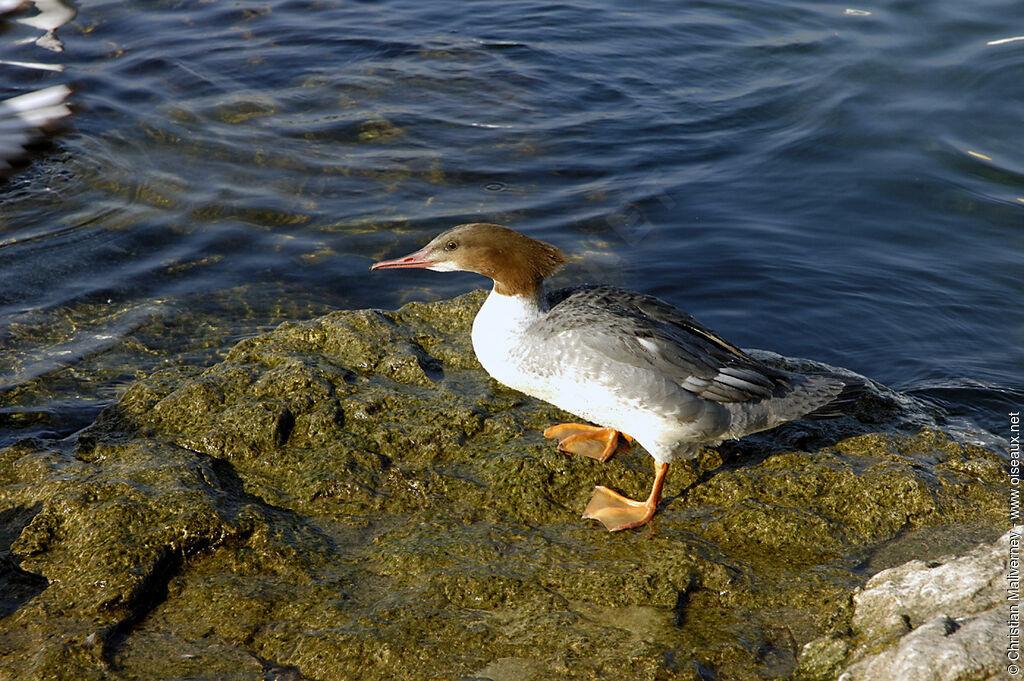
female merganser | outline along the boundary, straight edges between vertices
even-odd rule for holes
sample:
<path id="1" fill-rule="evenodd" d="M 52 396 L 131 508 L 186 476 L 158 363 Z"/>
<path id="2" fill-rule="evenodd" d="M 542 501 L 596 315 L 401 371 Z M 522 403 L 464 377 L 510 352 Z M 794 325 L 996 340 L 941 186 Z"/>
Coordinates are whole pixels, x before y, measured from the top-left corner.
<path id="1" fill-rule="evenodd" d="M 701 445 L 714 445 L 805 416 L 835 401 L 846 384 L 836 377 L 796 374 L 769 367 L 718 336 L 689 315 L 654 297 L 613 287 L 588 285 L 545 293 L 543 281 L 567 261 L 559 249 L 497 224 L 474 223 L 460 225 L 441 233 L 420 250 L 403 257 L 373 264 L 374 269 L 423 268 L 438 271 L 471 271 L 491 278 L 495 285 L 474 320 L 471 343 L 482 366 L 497 381 L 599 425 L 561 424 L 548 428 L 543 435 L 559 439 L 559 449 L 605 461 L 617 450 L 620 433 L 642 445 L 654 459 L 655 478 L 647 500 L 636 501 L 598 485 L 582 517 L 599 520 L 611 532 L 647 524 L 657 509 L 669 463 L 678 458 L 693 458 Z"/>

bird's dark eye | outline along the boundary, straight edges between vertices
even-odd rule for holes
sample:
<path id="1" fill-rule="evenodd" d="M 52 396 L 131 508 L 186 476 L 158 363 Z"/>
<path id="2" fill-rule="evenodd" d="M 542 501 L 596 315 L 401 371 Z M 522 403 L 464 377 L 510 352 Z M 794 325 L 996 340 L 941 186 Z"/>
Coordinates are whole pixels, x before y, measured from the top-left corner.
<path id="1" fill-rule="evenodd" d="M 450 251 L 455 250 L 458 246 L 458 244 L 454 241 L 450 241 L 446 243 L 445 247 L 444 247 L 446 251 Z"/>

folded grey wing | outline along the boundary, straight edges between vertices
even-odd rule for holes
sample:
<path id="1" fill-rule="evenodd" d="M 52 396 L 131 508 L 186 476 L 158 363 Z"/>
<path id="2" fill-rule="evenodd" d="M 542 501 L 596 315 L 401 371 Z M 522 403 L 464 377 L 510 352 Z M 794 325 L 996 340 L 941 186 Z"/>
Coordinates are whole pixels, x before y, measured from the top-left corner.
<path id="1" fill-rule="evenodd" d="M 675 383 L 696 396 L 723 404 L 756 401 L 776 396 L 787 388 L 786 375 L 762 364 L 676 308 L 653 297 L 609 287 L 584 287 L 568 293 L 552 309 L 546 320 L 564 332 L 579 334 L 579 342 L 589 351 L 605 358 L 610 362 L 649 370 Z"/>

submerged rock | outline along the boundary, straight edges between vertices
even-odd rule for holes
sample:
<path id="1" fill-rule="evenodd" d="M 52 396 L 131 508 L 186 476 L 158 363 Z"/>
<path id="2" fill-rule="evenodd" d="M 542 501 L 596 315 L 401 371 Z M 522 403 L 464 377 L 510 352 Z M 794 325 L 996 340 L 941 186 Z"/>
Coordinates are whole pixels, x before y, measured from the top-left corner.
<path id="1" fill-rule="evenodd" d="M 511 679 L 772 679 L 806 673 L 796 662 L 807 642 L 819 641 L 822 674 L 840 668 L 850 656 L 849 629 L 856 610 L 853 595 L 894 544 L 940 527 L 981 542 L 999 535 L 1005 489 L 1004 461 L 998 452 L 953 440 L 884 389 L 872 390 L 853 416 L 830 422 L 798 422 L 707 452 L 694 462 L 672 466 L 662 510 L 647 530 L 613 534 L 579 517 L 596 483 L 636 495 L 650 486 L 650 459 L 640 450 L 604 463 L 561 455 L 539 432 L 568 415 L 491 381 L 475 361 L 468 333 L 483 292 L 446 302 L 405 305 L 400 311 L 342 311 L 245 340 L 209 370 L 166 370 L 136 382 L 71 445 L 29 440 L 0 451 L 0 560 L 6 580 L 0 625 L 0 679 L 115 678 Z M 924 560 L 950 547 L 936 541 Z"/>

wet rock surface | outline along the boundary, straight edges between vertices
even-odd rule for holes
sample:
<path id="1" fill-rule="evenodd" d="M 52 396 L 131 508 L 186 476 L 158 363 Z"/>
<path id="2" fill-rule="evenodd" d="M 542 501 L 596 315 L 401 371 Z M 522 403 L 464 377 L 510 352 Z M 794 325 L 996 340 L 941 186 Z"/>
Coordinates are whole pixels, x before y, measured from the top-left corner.
<path id="1" fill-rule="evenodd" d="M 997 451 L 957 442 L 884 389 L 870 390 L 852 415 L 835 421 L 798 422 L 712 450 L 670 469 L 663 508 L 648 529 L 612 534 L 579 517 L 596 483 L 638 496 L 651 485 L 650 459 L 639 449 L 605 463 L 562 455 L 539 432 L 568 415 L 491 381 L 473 358 L 468 331 L 484 294 L 476 292 L 448 302 L 408 305 L 396 312 L 368 310 L 334 313 L 243 341 L 210 369 L 167 369 L 136 382 L 73 442 L 24 441 L 0 451 L 0 615 L 0 678 L 547 679 L 765 679 L 833 673 L 852 661 L 858 603 L 852 596 L 871 574 L 896 564 L 897 547 L 925 534 L 976 542 L 999 536 L 1006 490 L 1004 460 Z M 951 550 L 951 541 L 927 541 L 916 557 L 928 560 Z M 819 664 L 803 665 L 809 641 Z"/>

